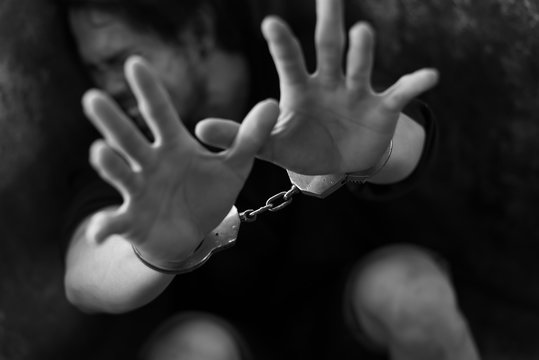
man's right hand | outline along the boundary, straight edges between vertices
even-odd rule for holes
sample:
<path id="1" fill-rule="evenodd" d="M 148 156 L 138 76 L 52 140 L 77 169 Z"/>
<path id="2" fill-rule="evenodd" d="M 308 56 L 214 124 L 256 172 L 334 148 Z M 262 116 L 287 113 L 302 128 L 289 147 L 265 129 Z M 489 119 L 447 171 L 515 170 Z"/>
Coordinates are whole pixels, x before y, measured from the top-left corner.
<path id="1" fill-rule="evenodd" d="M 122 235 L 135 245 L 143 254 L 155 259 L 170 260 L 182 259 L 193 252 L 207 233 L 217 226 L 230 210 L 250 171 L 255 156 L 270 135 L 279 114 L 277 102 L 266 101 L 256 105 L 243 122 L 232 146 L 225 151 L 218 153 L 212 153 L 199 144 L 183 126 L 166 92 L 156 79 L 148 65 L 139 56 L 127 60 L 125 68 L 126 78 L 138 102 L 139 109 L 155 139 L 153 143 L 149 142 L 109 96 L 98 90 L 89 90 L 83 98 L 84 110 L 91 121 L 103 135 L 104 139 L 98 140 L 91 146 L 90 161 L 102 178 L 116 188 L 122 195 L 124 202 L 119 208 L 101 212 L 92 218 L 87 235 L 90 239 L 100 242 L 115 234 Z"/>

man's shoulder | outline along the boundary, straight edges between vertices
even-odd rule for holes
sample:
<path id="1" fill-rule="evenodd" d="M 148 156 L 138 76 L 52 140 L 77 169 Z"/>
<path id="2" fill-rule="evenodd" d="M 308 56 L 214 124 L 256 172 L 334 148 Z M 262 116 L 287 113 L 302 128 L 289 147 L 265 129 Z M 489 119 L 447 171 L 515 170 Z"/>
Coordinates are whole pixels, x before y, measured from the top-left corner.
<path id="1" fill-rule="evenodd" d="M 100 210 L 110 206 L 120 204 L 122 199 L 119 193 L 110 185 L 101 179 L 95 171 L 89 165 L 82 166 L 76 170 L 69 184 L 73 195 L 70 203 L 64 213 L 64 218 L 62 230 L 63 236 L 68 242 L 77 227 L 87 218 Z"/>

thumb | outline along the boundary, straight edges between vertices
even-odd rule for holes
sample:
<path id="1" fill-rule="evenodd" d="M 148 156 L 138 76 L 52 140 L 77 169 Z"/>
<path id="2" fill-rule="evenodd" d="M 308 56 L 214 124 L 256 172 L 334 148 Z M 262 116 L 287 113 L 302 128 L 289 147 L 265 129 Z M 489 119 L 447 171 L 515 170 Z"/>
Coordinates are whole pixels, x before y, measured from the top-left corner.
<path id="1" fill-rule="evenodd" d="M 211 146 L 222 149 L 228 149 L 233 143 L 238 133 L 241 124 L 231 120 L 217 119 L 211 118 L 200 121 L 195 128 L 195 135 L 204 143 Z"/>
<path id="2" fill-rule="evenodd" d="M 425 68 L 403 76 L 392 86 L 384 92 L 385 98 L 384 103 L 389 110 L 396 112 L 400 112 L 406 105 L 406 104 L 419 95 L 435 86 L 439 80 L 439 75 L 438 71 L 434 69 Z"/>
<path id="3" fill-rule="evenodd" d="M 235 163 L 231 165 L 241 167 L 251 163 L 256 155 L 267 142 L 276 123 L 280 112 L 278 104 L 275 100 L 269 99 L 259 103 L 251 110 L 242 123 L 239 129 L 236 137 L 228 153 L 229 161 Z"/>
<path id="4" fill-rule="evenodd" d="M 100 243 L 104 242 L 110 235 L 121 234 L 125 232 L 127 228 L 127 222 L 124 216 L 121 215 L 117 209 L 109 209 L 96 213 L 91 219 L 86 230 L 86 236 L 89 241 Z"/>

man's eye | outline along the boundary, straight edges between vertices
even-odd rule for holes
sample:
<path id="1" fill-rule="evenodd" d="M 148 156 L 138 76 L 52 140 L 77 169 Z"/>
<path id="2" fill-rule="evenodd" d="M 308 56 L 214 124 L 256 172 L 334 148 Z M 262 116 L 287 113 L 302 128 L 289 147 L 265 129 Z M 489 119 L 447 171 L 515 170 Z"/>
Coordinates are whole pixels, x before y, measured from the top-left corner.
<path id="1" fill-rule="evenodd" d="M 93 74 L 98 72 L 99 71 L 98 66 L 97 66 L 93 64 L 85 64 L 85 67 L 90 74 Z"/>
<path id="2" fill-rule="evenodd" d="M 124 64 L 127 59 L 127 56 L 121 56 L 123 57 L 115 58 L 109 65 L 110 67 L 114 69 L 123 69 Z"/>
<path id="3" fill-rule="evenodd" d="M 121 55 L 115 56 L 108 59 L 104 62 L 105 67 L 109 70 L 115 70 L 123 68 L 123 66 L 129 55 L 130 54 L 123 54 Z"/>
<path id="4" fill-rule="evenodd" d="M 99 78 L 99 77 L 102 72 L 98 67 L 94 66 L 89 66 L 87 67 L 88 73 L 92 79 L 96 79 Z"/>

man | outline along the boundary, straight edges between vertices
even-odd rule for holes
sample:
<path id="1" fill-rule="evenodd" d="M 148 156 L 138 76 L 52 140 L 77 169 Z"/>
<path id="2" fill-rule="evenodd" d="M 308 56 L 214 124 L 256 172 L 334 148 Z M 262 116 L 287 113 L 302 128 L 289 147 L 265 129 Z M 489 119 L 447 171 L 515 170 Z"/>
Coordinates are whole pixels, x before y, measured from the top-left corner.
<path id="1" fill-rule="evenodd" d="M 300 46 L 285 23 L 272 16 L 261 24 L 279 75 L 280 103 L 263 98 L 274 96 L 271 76 L 267 77 L 267 59 L 256 52 L 260 49 L 251 33 L 242 32 L 243 23 L 226 17 L 235 11 L 221 12 L 214 2 L 113 2 L 95 1 L 74 3 L 70 13 L 71 24 L 81 55 L 98 87 L 109 93 L 138 124 L 146 137 L 130 122 L 113 100 L 102 91 L 92 90 L 85 95 L 83 103 L 87 115 L 104 136 L 91 147 L 91 164 L 116 191 L 88 178 L 91 188 L 76 205 L 71 224 L 73 236 L 68 247 L 66 267 L 66 290 L 69 300 L 86 311 L 125 312 L 151 302 L 170 286 L 174 277 L 168 270 L 194 256 L 207 242 L 207 235 L 221 223 L 233 205 L 256 204 L 261 190 L 285 184 L 272 167 L 251 170 L 255 155 L 294 172 L 304 174 L 360 174 L 372 184 L 407 183 L 415 170 L 424 166 L 425 129 L 400 111 L 410 100 L 437 83 L 436 71 L 425 69 L 406 76 L 383 93 L 375 93 L 370 86 L 373 46 L 373 31 L 362 22 L 352 28 L 345 75 L 341 68 L 345 39 L 343 31 L 341 1 L 319 0 L 317 4 L 318 21 L 316 31 L 317 71 L 308 75 Z M 245 297 L 263 309 L 276 306 L 265 314 L 256 313 L 260 324 L 272 323 L 273 317 L 286 318 L 291 297 L 284 293 L 285 301 L 267 301 L 267 294 L 286 290 L 288 281 L 311 262 L 277 253 L 276 247 L 264 245 L 258 256 L 252 247 L 232 266 L 213 260 L 194 273 L 208 275 L 211 269 L 242 277 L 202 284 L 222 287 L 214 301 L 227 303 L 237 317 L 247 305 L 235 304 L 230 292 Z M 385 282 L 364 270 L 351 287 L 362 290 L 349 301 L 377 319 L 374 326 L 356 311 L 353 315 L 370 337 L 389 349 L 397 360 L 420 354 L 432 355 L 432 348 L 402 340 L 396 353 L 392 349 L 395 337 L 385 337 L 386 330 L 400 330 L 402 324 L 387 322 L 383 312 L 361 296 L 366 290 L 398 300 L 393 294 L 378 290 L 376 284 Z M 319 205 L 308 210 L 320 212 L 331 231 L 318 233 L 315 244 L 329 238 L 353 238 L 358 207 L 355 199 L 340 193 L 324 204 L 328 208 L 343 207 L 352 213 L 337 218 Z M 240 239 L 288 246 L 301 233 L 304 214 L 284 220 L 257 221 L 258 230 L 241 230 Z M 405 248 L 388 263 L 414 264 L 430 257 L 418 250 L 411 258 Z M 449 290 L 439 295 L 448 300 L 447 318 L 461 320 Z M 418 325 L 421 331 L 430 326 L 446 328 L 437 317 L 427 316 L 427 321 Z M 176 290 L 182 298 L 192 297 L 196 291 L 181 283 Z M 225 151 L 212 152 L 195 141 L 189 130 L 194 130 L 200 140 Z M 473 344 L 466 344 L 467 350 L 454 359 L 474 359 Z M 311 270 L 309 283 L 323 285 L 318 273 Z M 281 273 L 263 271 L 277 264 L 285 265 Z M 446 276 L 435 276 L 434 284 L 448 285 Z M 420 267 L 428 273 L 439 273 L 436 265 Z M 461 325 L 456 334 L 469 338 L 466 327 Z M 443 350 L 451 357 L 460 343 Z M 210 343 L 226 343 L 222 336 L 216 335 Z M 237 121 L 256 103 L 240 125 Z M 215 303 L 204 309 L 214 312 Z M 434 340 L 445 342 L 447 338 L 439 337 Z M 268 260 L 268 254 L 280 255 Z M 167 14 L 177 22 L 166 20 Z M 229 37 L 236 41 L 224 42 Z"/>

